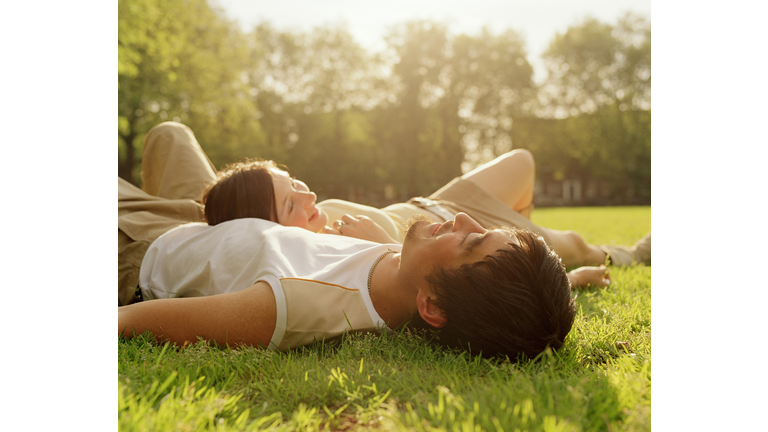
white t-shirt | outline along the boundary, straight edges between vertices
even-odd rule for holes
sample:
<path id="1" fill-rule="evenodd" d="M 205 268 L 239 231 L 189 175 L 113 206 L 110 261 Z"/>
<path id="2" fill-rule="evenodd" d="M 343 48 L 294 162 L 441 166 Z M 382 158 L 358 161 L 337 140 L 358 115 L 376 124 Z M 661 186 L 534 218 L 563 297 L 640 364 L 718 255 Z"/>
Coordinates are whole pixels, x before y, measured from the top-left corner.
<path id="1" fill-rule="evenodd" d="M 275 296 L 277 309 L 277 321 L 270 348 L 282 350 L 310 343 L 314 340 L 338 336 L 344 331 L 371 331 L 375 329 L 386 329 L 386 325 L 374 308 L 367 289 L 368 273 L 376 259 L 389 249 L 400 251 L 401 245 L 384 245 L 347 237 L 314 233 L 297 227 L 285 227 L 262 219 L 238 219 L 212 226 L 200 223 L 191 223 L 172 229 L 153 242 L 142 261 L 139 284 L 145 299 L 204 296 L 240 291 L 260 281 L 268 282 Z"/>

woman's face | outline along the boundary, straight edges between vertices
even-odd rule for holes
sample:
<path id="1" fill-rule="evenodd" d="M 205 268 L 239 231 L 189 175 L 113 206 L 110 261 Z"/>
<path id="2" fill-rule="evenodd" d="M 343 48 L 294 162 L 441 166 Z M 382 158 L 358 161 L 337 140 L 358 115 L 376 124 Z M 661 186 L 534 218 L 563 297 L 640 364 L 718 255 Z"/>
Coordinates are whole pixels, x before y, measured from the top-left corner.
<path id="1" fill-rule="evenodd" d="M 278 169 L 271 169 L 278 223 L 284 226 L 291 226 L 300 227 L 315 232 L 320 232 L 327 223 L 328 216 L 316 206 L 316 195 L 310 191 L 306 184 L 290 177 L 286 172 Z"/>

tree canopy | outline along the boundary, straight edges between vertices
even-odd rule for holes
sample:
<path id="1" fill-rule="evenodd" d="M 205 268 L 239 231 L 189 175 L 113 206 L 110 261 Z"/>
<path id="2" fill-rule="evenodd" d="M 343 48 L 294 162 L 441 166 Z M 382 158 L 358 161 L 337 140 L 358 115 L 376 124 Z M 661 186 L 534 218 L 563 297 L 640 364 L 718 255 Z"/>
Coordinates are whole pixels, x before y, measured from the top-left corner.
<path id="1" fill-rule="evenodd" d="M 281 31 L 264 22 L 245 33 L 204 0 L 119 0 L 118 53 L 118 117 L 119 175 L 138 185 L 143 136 L 158 122 L 173 120 L 189 125 L 217 168 L 247 157 L 267 158 L 288 166 L 293 174 L 306 181 L 321 198 L 343 198 L 378 205 L 430 193 L 457 175 L 514 148 L 528 148 L 536 155 L 541 180 L 575 179 L 602 182 L 625 203 L 639 197 L 650 201 L 650 21 L 630 13 L 612 25 L 589 18 L 554 37 L 544 57 L 550 74 L 544 84 L 535 83 L 523 36 L 512 30 L 495 33 L 485 28 L 477 34 L 452 34 L 445 23 L 429 21 L 406 22 L 392 28 L 385 36 L 388 48 L 378 53 L 367 52 L 343 26 L 322 26 L 307 32 Z"/>

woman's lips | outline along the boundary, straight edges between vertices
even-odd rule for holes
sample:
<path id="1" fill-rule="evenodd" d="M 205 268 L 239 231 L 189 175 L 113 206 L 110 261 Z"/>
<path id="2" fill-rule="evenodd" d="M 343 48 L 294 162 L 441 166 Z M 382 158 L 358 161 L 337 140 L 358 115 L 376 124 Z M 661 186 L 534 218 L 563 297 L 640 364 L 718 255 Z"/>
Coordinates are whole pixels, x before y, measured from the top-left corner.
<path id="1" fill-rule="evenodd" d="M 317 218 L 319 214 L 319 210 L 315 207 L 314 209 L 314 213 L 312 215 L 308 220 L 309 221 L 311 221 Z"/>
<path id="2" fill-rule="evenodd" d="M 430 237 L 433 237 L 437 231 L 441 228 L 443 224 L 441 223 L 434 223 L 431 227 Z"/>

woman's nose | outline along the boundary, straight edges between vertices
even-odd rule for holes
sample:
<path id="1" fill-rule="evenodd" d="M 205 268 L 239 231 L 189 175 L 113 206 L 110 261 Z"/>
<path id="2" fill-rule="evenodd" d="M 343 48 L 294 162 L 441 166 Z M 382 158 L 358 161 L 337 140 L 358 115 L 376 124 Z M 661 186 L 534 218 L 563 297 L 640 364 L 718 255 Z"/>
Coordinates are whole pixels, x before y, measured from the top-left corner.
<path id="1" fill-rule="evenodd" d="M 310 192 L 310 190 L 306 184 L 302 181 L 298 180 L 294 180 L 294 186 L 297 191 L 308 192 Z"/>
<path id="2" fill-rule="evenodd" d="M 315 193 L 314 192 L 304 191 L 300 191 L 299 193 L 303 200 L 308 204 L 314 203 L 315 202 L 317 197 Z"/>

